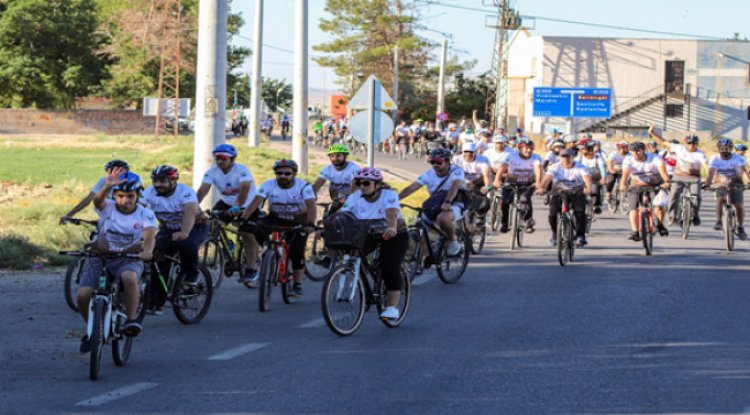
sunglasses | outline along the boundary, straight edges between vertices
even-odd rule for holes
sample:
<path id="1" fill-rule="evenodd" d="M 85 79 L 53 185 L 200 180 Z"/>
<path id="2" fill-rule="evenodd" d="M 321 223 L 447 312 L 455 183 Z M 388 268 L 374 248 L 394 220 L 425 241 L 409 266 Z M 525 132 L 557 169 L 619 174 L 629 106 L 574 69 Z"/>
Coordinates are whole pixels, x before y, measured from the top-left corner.
<path id="1" fill-rule="evenodd" d="M 372 181 L 364 180 L 362 181 L 358 181 L 354 183 L 358 186 L 366 187 L 369 186 L 374 183 Z"/>
<path id="2" fill-rule="evenodd" d="M 276 174 L 274 175 L 279 176 L 291 176 L 295 173 L 287 171 L 278 171 L 274 173 Z"/>
<path id="3" fill-rule="evenodd" d="M 446 162 L 444 160 L 436 159 L 432 159 L 434 160 L 429 160 L 429 163 L 432 165 L 442 165 Z"/>
<path id="4" fill-rule="evenodd" d="M 219 161 L 226 161 L 230 159 L 229 157 L 225 156 L 216 156 L 215 159 Z"/>

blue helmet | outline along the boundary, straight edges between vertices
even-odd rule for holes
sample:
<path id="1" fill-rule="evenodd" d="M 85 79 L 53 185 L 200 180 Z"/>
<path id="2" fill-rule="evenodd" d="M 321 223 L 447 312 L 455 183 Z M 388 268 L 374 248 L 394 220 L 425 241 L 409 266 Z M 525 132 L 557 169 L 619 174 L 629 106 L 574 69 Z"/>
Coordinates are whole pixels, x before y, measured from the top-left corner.
<path id="1" fill-rule="evenodd" d="M 218 145 L 213 149 L 212 154 L 215 155 L 220 154 L 229 156 L 231 158 L 235 158 L 237 155 L 237 151 L 235 147 L 229 144 L 221 144 L 219 145 Z"/>
<path id="2" fill-rule="evenodd" d="M 746 145 L 742 144 L 737 144 L 735 147 L 736 150 L 739 151 L 747 151 L 748 147 Z"/>
<path id="3" fill-rule="evenodd" d="M 124 173 L 120 176 L 120 180 L 124 180 L 122 183 L 118 184 L 113 187 L 113 192 L 118 190 L 127 192 L 130 191 L 139 191 L 143 189 L 141 178 L 137 174 L 130 172 Z"/>

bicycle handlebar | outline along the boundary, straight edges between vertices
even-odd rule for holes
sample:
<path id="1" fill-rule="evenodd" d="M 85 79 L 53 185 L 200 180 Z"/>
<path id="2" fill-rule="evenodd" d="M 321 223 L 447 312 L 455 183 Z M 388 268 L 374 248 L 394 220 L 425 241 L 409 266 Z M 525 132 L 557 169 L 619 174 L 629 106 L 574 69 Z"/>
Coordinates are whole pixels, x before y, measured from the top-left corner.
<path id="1" fill-rule="evenodd" d="M 139 259 L 141 258 L 140 253 L 97 253 L 85 251 L 59 251 L 58 254 L 63 255 L 86 257 L 112 258 L 124 258 Z"/>
<path id="2" fill-rule="evenodd" d="M 65 219 L 65 223 L 70 223 L 76 225 L 87 225 L 95 227 L 98 227 L 98 221 L 75 218 L 67 218 L 69 219 Z"/>
<path id="3" fill-rule="evenodd" d="M 400 204 L 400 207 L 407 208 L 416 212 L 420 213 L 424 210 L 420 207 L 416 207 L 405 204 Z"/>

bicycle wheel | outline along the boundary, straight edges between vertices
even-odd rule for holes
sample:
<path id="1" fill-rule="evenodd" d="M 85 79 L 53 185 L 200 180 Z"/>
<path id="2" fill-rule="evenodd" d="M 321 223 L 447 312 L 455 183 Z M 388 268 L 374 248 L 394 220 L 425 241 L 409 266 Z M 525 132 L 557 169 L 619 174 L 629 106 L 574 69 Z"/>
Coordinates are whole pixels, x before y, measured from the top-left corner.
<path id="1" fill-rule="evenodd" d="M 278 261 L 275 252 L 271 250 L 267 250 L 262 257 L 259 281 L 260 286 L 259 293 L 259 310 L 264 312 L 269 310 L 271 293 L 274 283 L 277 266 Z"/>
<path id="2" fill-rule="evenodd" d="M 199 265 L 199 272 L 194 282 L 189 282 L 184 274 L 180 274 L 175 282 L 174 294 L 171 300 L 173 307 L 173 311 L 178 320 L 184 324 L 197 324 L 204 318 L 208 311 L 212 301 L 213 287 L 210 273 L 203 267 Z"/>
<path id="3" fill-rule="evenodd" d="M 66 272 L 64 283 L 64 291 L 66 303 L 73 312 L 80 312 L 77 302 L 77 289 L 83 272 L 85 272 L 88 262 L 88 257 L 73 257 L 69 263 Z"/>
<path id="4" fill-rule="evenodd" d="M 562 214 L 558 213 L 557 218 L 556 241 L 557 248 L 558 260 L 561 266 L 565 266 L 567 264 L 570 257 L 569 253 L 568 234 L 568 225 L 567 221 Z"/>
<path id="5" fill-rule="evenodd" d="M 324 319 L 330 330 L 340 336 L 348 336 L 354 333 L 361 325 L 365 312 L 366 305 L 364 285 L 361 279 L 355 276 L 351 267 L 343 265 L 336 268 L 323 285 L 321 306 Z"/>
<path id="6" fill-rule="evenodd" d="M 512 204 L 510 208 L 509 214 L 510 224 L 510 237 L 511 235 L 510 248 L 511 250 L 515 250 L 518 246 L 519 216 L 519 214 L 515 204 Z"/>
<path id="7" fill-rule="evenodd" d="M 616 213 L 619 206 L 619 189 L 616 185 L 612 191 L 611 197 L 608 200 L 607 207 L 609 212 L 612 213 Z M 617 183 L 614 184 L 617 185 Z"/>
<path id="8" fill-rule="evenodd" d="M 89 318 L 93 319 L 92 331 L 89 336 L 90 348 L 90 360 L 89 375 L 90 379 L 94 380 L 98 379 L 98 374 L 101 366 L 102 348 L 105 342 L 104 333 L 104 318 L 106 305 L 104 300 L 98 299 L 94 299 L 93 314 Z"/>
<path id="9" fill-rule="evenodd" d="M 651 212 L 641 212 L 640 229 L 641 236 L 646 255 L 651 255 L 653 248 L 653 234 L 650 229 L 650 224 Z"/>
<path id="10" fill-rule="evenodd" d="M 284 303 L 289 304 L 296 302 L 297 297 L 291 295 L 291 291 L 294 283 L 294 280 L 292 275 L 291 260 L 287 262 L 287 275 L 285 283 L 280 283 L 281 287 L 281 292 Z"/>
<path id="11" fill-rule="evenodd" d="M 492 205 L 490 211 L 490 224 L 492 231 L 497 231 L 500 227 L 502 221 L 501 219 L 502 213 L 500 200 L 498 196 L 494 196 L 492 200 Z"/>
<path id="12" fill-rule="evenodd" d="M 207 269 L 211 276 L 214 289 L 218 289 L 221 286 L 224 279 L 225 265 L 226 258 L 224 256 L 224 252 L 220 247 L 217 239 L 209 239 L 199 248 L 199 263 Z"/>
<path id="13" fill-rule="evenodd" d="M 398 327 L 405 319 L 409 309 L 411 298 L 411 281 L 405 273 L 401 273 L 402 284 L 401 293 L 397 307 L 400 314 L 398 319 L 380 319 L 381 322 L 388 327 L 393 328 Z M 381 279 L 378 284 L 377 293 L 381 294 L 377 303 L 377 310 L 379 314 L 383 312 L 387 305 L 387 293 L 385 289 L 384 281 Z"/>
<path id="14" fill-rule="evenodd" d="M 421 255 L 421 240 L 419 231 L 416 229 L 408 229 L 409 239 L 409 243 L 405 257 L 401 265 L 401 269 L 410 280 L 413 280 L 417 274 L 420 263 Z"/>
<path id="15" fill-rule="evenodd" d="M 474 255 L 479 255 L 482 251 L 485 244 L 486 238 L 486 226 L 477 224 L 476 219 L 473 214 L 471 220 L 473 221 L 471 229 L 473 230 L 470 236 L 470 241 L 471 253 Z"/>
<path id="16" fill-rule="evenodd" d="M 134 338 L 130 336 L 125 336 L 120 333 L 120 329 L 126 322 L 127 318 L 124 314 L 118 313 L 117 314 L 113 313 L 113 318 L 116 320 L 114 325 L 115 329 L 114 336 L 112 342 L 112 354 L 113 360 L 116 366 L 124 366 L 129 359 L 133 344 Z"/>
<path id="17" fill-rule="evenodd" d="M 151 272 L 147 270 L 149 265 L 145 265 L 144 272 L 142 272 L 139 281 L 140 300 L 138 306 L 136 320 L 140 323 L 142 323 L 147 313 L 147 310 L 150 305 L 151 291 L 150 287 L 151 283 Z"/>
<path id="18" fill-rule="evenodd" d="M 587 201 L 585 212 L 586 224 L 585 229 L 585 233 L 588 234 L 590 233 L 593 220 L 593 198 L 591 201 Z"/>
<path id="19" fill-rule="evenodd" d="M 322 236 L 322 231 L 314 231 L 312 238 L 308 238 L 307 247 L 305 257 L 305 274 L 310 280 L 318 282 L 324 280 L 333 270 L 335 266 L 336 251 L 326 248 Z"/>
<path id="20" fill-rule="evenodd" d="M 723 219 L 726 247 L 727 251 L 734 251 L 735 234 L 734 233 L 736 227 L 735 224 L 735 217 L 733 207 L 725 206 L 724 209 L 724 221 Z"/>
<path id="21" fill-rule="evenodd" d="M 464 247 L 463 252 L 451 257 L 448 257 L 445 250 L 447 245 L 445 239 L 441 244 L 440 254 L 442 258 L 440 262 L 436 267 L 437 274 L 443 283 L 450 284 L 456 283 L 463 275 L 466 269 L 469 260 L 470 250 L 469 243 L 463 230 L 457 230 L 457 241 Z"/>
<path id="22" fill-rule="evenodd" d="M 688 200 L 682 200 L 681 218 L 682 236 L 683 240 L 687 240 L 689 235 L 690 227 L 692 223 L 692 215 L 693 217 L 692 208 L 692 203 L 689 198 Z"/>

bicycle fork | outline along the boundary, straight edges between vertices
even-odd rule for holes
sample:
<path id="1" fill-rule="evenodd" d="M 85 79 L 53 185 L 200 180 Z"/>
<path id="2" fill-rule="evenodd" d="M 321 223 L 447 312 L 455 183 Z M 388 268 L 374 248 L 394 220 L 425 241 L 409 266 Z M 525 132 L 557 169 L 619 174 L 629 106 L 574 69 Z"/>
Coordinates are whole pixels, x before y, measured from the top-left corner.
<path id="1" fill-rule="evenodd" d="M 348 254 L 344 256 L 343 262 L 346 264 L 351 265 L 351 274 L 347 275 L 344 279 L 340 279 L 337 289 L 337 298 L 341 301 L 351 302 L 354 298 L 356 291 L 357 284 L 356 283 L 361 267 L 361 258 L 352 256 Z"/>
<path id="2" fill-rule="evenodd" d="M 110 297 L 102 295 L 96 295 L 89 301 L 89 311 L 87 325 L 87 335 L 90 339 L 94 330 L 95 310 L 95 306 L 97 302 L 102 301 L 105 303 L 105 307 L 103 321 L 104 330 L 101 337 L 106 341 L 110 334 L 112 311 L 112 305 Z"/>

